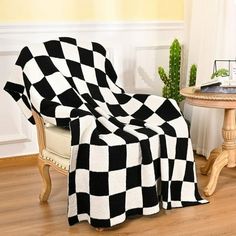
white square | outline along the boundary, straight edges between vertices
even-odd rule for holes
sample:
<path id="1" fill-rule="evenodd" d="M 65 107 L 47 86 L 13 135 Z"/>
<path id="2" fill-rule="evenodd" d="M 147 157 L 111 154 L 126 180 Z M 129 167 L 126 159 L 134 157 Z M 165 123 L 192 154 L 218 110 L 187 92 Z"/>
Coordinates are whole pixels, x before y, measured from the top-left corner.
<path id="1" fill-rule="evenodd" d="M 110 214 L 109 209 L 110 209 L 109 204 L 109 196 L 96 196 L 90 195 L 90 216 L 91 218 L 100 219 L 108 219 L 110 218 Z"/>
<path id="2" fill-rule="evenodd" d="M 194 155 L 193 152 L 192 143 L 190 138 L 188 138 L 188 142 L 187 155 L 187 159 L 185 160 L 190 161 L 192 161 L 193 163 L 194 159 Z"/>
<path id="3" fill-rule="evenodd" d="M 78 39 L 77 40 L 77 47 L 78 45 L 81 49 L 82 48 L 92 51 L 93 50 L 92 43 L 88 40 L 83 40 L 85 41 Z"/>
<path id="4" fill-rule="evenodd" d="M 99 88 L 102 95 L 104 99 L 104 102 L 105 100 L 108 104 L 115 105 L 119 104 L 113 93 L 112 93 L 110 89 L 102 87 Z"/>
<path id="5" fill-rule="evenodd" d="M 48 82 L 51 86 L 56 94 L 58 95 L 64 92 L 68 89 L 72 87 L 71 86 L 65 78 L 60 72 L 56 72 L 48 76 L 46 76 L 46 78 Z"/>
<path id="6" fill-rule="evenodd" d="M 150 138 L 149 137 L 150 147 L 152 158 L 154 160 L 158 159 L 160 156 L 160 141 L 159 136 L 157 133 L 156 135 Z"/>
<path id="7" fill-rule="evenodd" d="M 149 95 L 151 96 L 148 96 L 144 104 L 148 107 L 153 111 L 155 112 L 163 103 L 166 99 L 162 97 L 153 95 Z"/>
<path id="8" fill-rule="evenodd" d="M 110 171 L 109 174 L 109 195 L 113 195 L 121 192 L 125 192 L 126 190 L 126 169 L 123 169 L 121 170 Z"/>
<path id="9" fill-rule="evenodd" d="M 61 42 L 61 44 L 64 56 L 65 56 L 65 58 L 76 62 L 80 62 L 79 51 L 78 52 L 78 47 L 69 43 L 63 42 Z"/>
<path id="10" fill-rule="evenodd" d="M 65 59 L 63 59 L 59 58 L 51 57 L 51 59 L 53 63 L 58 70 L 59 71 L 63 74 L 63 76 L 71 77 L 71 74 L 68 66 Z"/>
<path id="11" fill-rule="evenodd" d="M 191 182 L 183 182 L 182 184 L 181 197 L 181 201 L 196 201 L 195 194 L 195 184 Z"/>
<path id="12" fill-rule="evenodd" d="M 141 154 L 140 143 L 131 143 L 133 144 L 129 144 L 126 146 L 127 150 L 127 168 L 130 167 L 136 166 L 141 164 L 142 158 L 141 159 Z"/>
<path id="13" fill-rule="evenodd" d="M 31 53 L 34 57 L 39 56 L 48 56 L 48 53 L 46 49 L 44 44 L 35 43 L 37 44 L 32 44 L 29 48 Z"/>
<path id="14" fill-rule="evenodd" d="M 186 161 L 184 160 L 180 160 L 176 159 L 174 162 L 174 164 L 172 176 L 172 181 L 183 181 L 184 179 L 184 177 L 186 169 Z"/>
<path id="15" fill-rule="evenodd" d="M 76 77 L 72 77 L 73 81 L 75 84 L 75 85 L 79 92 L 79 94 L 82 94 L 89 93 L 88 86 L 87 88 L 87 83 L 83 80 Z"/>
<path id="16" fill-rule="evenodd" d="M 116 225 L 125 221 L 126 217 L 126 214 L 124 213 L 120 215 L 110 219 L 111 225 L 112 226 Z"/>
<path id="17" fill-rule="evenodd" d="M 126 144 L 125 140 L 120 137 L 117 135 L 113 133 L 109 133 L 111 134 L 100 135 L 100 138 L 107 143 L 108 146 L 114 146 L 115 143 L 118 147 L 118 145 Z"/>
<path id="18" fill-rule="evenodd" d="M 125 206 L 126 211 L 130 209 L 141 208 L 143 208 L 142 191 L 141 187 L 136 187 L 131 189 L 126 192 L 126 208 Z"/>
<path id="19" fill-rule="evenodd" d="M 150 187 L 155 186 L 156 181 L 155 178 L 155 174 L 154 165 L 155 164 L 151 163 L 147 165 L 141 165 L 141 168 L 142 186 L 146 187 Z"/>
<path id="20" fill-rule="evenodd" d="M 86 82 L 91 83 L 95 85 L 99 84 L 97 83 L 97 79 L 94 67 L 86 66 L 88 65 L 81 64 L 82 74 L 83 72 L 84 77 Z"/>
<path id="21" fill-rule="evenodd" d="M 55 110 L 55 117 L 58 118 L 66 118 L 70 117 L 71 110 L 74 108 L 66 106 L 64 106 L 60 105 L 56 107 Z"/>
<path id="22" fill-rule="evenodd" d="M 161 180 L 164 181 L 169 181 L 169 162 L 167 158 L 161 158 L 160 161 L 161 168 L 160 166 L 161 172 Z"/>
<path id="23" fill-rule="evenodd" d="M 158 203 L 157 205 L 156 205 L 152 207 L 147 207 L 143 208 L 143 215 L 149 215 L 154 214 L 160 211 L 160 208 Z"/>
<path id="24" fill-rule="evenodd" d="M 78 214 L 77 211 L 77 197 L 75 192 L 74 194 L 70 195 L 69 194 L 68 200 L 69 204 L 67 205 L 69 206 L 68 211 L 68 217 L 72 217 Z"/>
<path id="25" fill-rule="evenodd" d="M 120 93 L 121 91 L 121 89 L 107 76 L 106 75 L 106 79 L 108 83 L 108 87 L 110 88 L 112 92 L 116 93 Z"/>
<path id="26" fill-rule="evenodd" d="M 103 55 L 99 53 L 94 51 L 93 54 L 94 60 L 94 64 L 95 68 L 99 69 L 104 72 L 105 72 L 105 57 Z"/>
<path id="27" fill-rule="evenodd" d="M 167 135 L 165 135 L 166 141 L 166 149 L 168 154 L 168 158 L 174 160 L 176 156 L 176 144 L 177 140 L 176 137 L 172 137 Z"/>
<path id="28" fill-rule="evenodd" d="M 90 171 L 97 172 L 107 172 L 109 169 L 109 164 L 108 155 L 109 157 L 108 147 L 106 146 L 90 145 L 90 162 L 89 160 L 90 165 L 89 167 Z"/>
<path id="29" fill-rule="evenodd" d="M 75 182 L 76 184 L 76 192 L 80 192 L 89 193 L 89 171 L 84 169 L 78 169 L 80 170 L 76 170 Z"/>
<path id="30" fill-rule="evenodd" d="M 23 70 L 24 72 L 27 76 L 27 77 L 31 78 L 31 83 L 35 83 L 38 82 L 44 78 L 44 75 L 38 65 L 34 58 L 30 60 L 26 63 L 26 64 Z"/>
<path id="31" fill-rule="evenodd" d="M 159 116 L 155 113 L 153 114 L 146 119 L 145 118 L 145 122 L 149 124 L 156 125 L 156 126 L 158 125 L 162 125 L 165 121 Z"/>
<path id="32" fill-rule="evenodd" d="M 135 113 L 136 111 L 140 109 L 140 108 L 143 104 L 137 100 L 133 98 L 132 98 L 126 103 L 121 105 L 121 106 L 127 113 L 131 115 Z"/>
<path id="33" fill-rule="evenodd" d="M 180 138 L 183 137 L 188 137 L 188 127 L 183 117 L 182 116 L 173 120 L 167 122 L 171 125 L 171 126 L 175 128 L 176 136 Z"/>

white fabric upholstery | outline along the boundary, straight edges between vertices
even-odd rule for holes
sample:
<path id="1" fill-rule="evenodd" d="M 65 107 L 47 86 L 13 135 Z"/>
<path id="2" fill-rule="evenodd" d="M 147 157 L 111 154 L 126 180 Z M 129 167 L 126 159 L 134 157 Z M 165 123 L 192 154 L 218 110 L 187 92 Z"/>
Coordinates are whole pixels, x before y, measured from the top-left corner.
<path id="1" fill-rule="evenodd" d="M 46 149 L 47 151 L 66 159 L 70 159 L 71 153 L 71 139 L 70 130 L 52 125 L 47 125 L 46 124 L 45 129 Z"/>

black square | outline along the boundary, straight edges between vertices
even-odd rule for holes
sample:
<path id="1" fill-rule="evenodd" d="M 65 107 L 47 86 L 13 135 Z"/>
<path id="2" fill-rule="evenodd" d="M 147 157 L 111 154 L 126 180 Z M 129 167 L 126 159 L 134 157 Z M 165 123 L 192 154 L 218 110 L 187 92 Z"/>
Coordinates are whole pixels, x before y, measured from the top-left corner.
<path id="1" fill-rule="evenodd" d="M 194 173 L 195 167 L 193 162 L 187 161 L 186 162 L 186 167 L 185 172 L 184 181 L 193 182 L 194 182 L 194 175 L 195 177 Z"/>
<path id="2" fill-rule="evenodd" d="M 97 79 L 98 85 L 99 87 L 103 87 L 108 88 L 109 86 L 107 82 L 106 74 L 102 71 L 96 68 L 95 67 L 95 71 Z"/>
<path id="3" fill-rule="evenodd" d="M 59 99 L 62 105 L 67 106 L 73 107 L 77 108 L 81 106 L 83 103 L 78 95 L 78 94 L 74 89 L 70 88 L 59 95 L 57 96 Z"/>
<path id="4" fill-rule="evenodd" d="M 128 103 L 132 98 L 131 96 L 124 93 L 120 93 L 118 94 L 114 94 L 114 96 L 115 96 L 117 100 L 120 105 Z"/>
<path id="5" fill-rule="evenodd" d="M 176 149 L 176 159 L 186 160 L 187 153 L 188 147 L 188 138 L 177 138 Z"/>
<path id="6" fill-rule="evenodd" d="M 111 227 L 110 219 L 105 220 L 103 219 L 98 219 L 90 218 L 90 222 L 92 226 L 97 228 L 99 227 L 103 228 L 107 227 Z"/>
<path id="7" fill-rule="evenodd" d="M 128 168 L 127 169 L 127 178 L 126 182 L 127 190 L 141 185 L 141 166 L 139 165 L 140 166 L 136 166 Z"/>
<path id="8" fill-rule="evenodd" d="M 166 122 L 163 123 L 163 124 L 159 126 L 164 132 L 166 134 L 173 137 L 176 137 L 176 133 L 174 128 Z"/>
<path id="9" fill-rule="evenodd" d="M 80 123 L 79 118 L 72 120 L 69 125 L 70 125 L 71 135 L 71 146 L 77 145 L 79 144 L 80 132 Z M 73 109 L 71 113 L 74 113 Z M 82 146 L 82 145 L 83 144 L 79 145 Z"/>
<path id="10" fill-rule="evenodd" d="M 78 62 L 72 61 L 67 59 L 66 62 L 70 71 L 72 77 L 76 77 L 80 79 L 84 80 L 84 76 L 81 68 L 81 64 Z"/>
<path id="11" fill-rule="evenodd" d="M 52 88 L 51 87 L 46 78 L 44 77 L 43 79 L 38 82 L 34 84 L 33 85 L 42 97 L 46 98 L 50 100 L 52 100 L 56 95 L 56 94 Z"/>
<path id="12" fill-rule="evenodd" d="M 76 45 L 76 39 L 68 37 L 59 37 L 59 38 L 61 42 L 65 42 L 73 45 Z"/>
<path id="13" fill-rule="evenodd" d="M 170 159 L 168 159 L 169 174 L 169 179 L 173 179 L 172 178 L 174 167 L 174 165 L 175 161 Z"/>
<path id="14" fill-rule="evenodd" d="M 135 136 L 127 132 L 122 129 L 117 129 L 114 133 L 123 139 L 124 139 L 126 144 L 132 143 L 136 143 L 139 142 L 138 138 Z"/>
<path id="15" fill-rule="evenodd" d="M 68 192 L 69 196 L 75 193 L 76 192 L 75 183 L 75 171 L 71 172 L 69 172 L 69 178 L 68 182 L 69 186 L 68 190 L 69 192 L 69 194 Z"/>
<path id="16" fill-rule="evenodd" d="M 55 110 L 58 105 L 59 107 L 59 104 L 55 102 L 50 101 L 45 99 L 43 99 L 40 104 L 40 110 L 39 112 L 43 115 L 50 117 L 55 117 Z"/>
<path id="17" fill-rule="evenodd" d="M 90 184 L 89 182 L 90 188 L 90 193 L 91 195 L 100 196 L 105 196 L 109 194 L 108 183 L 108 172 L 94 172 L 90 171 L 90 179 L 89 177 Z"/>
<path id="18" fill-rule="evenodd" d="M 169 188 L 169 183 L 170 185 L 169 181 L 161 181 L 161 193 L 162 201 L 168 202 L 169 194 L 169 190 L 168 192 Z"/>
<path id="19" fill-rule="evenodd" d="M 161 106 L 157 109 L 156 114 L 166 121 L 169 121 L 177 118 L 181 116 L 180 112 L 177 110 L 176 109 L 172 103 L 167 99 L 166 99 Z"/>
<path id="20" fill-rule="evenodd" d="M 28 47 L 24 47 L 21 51 L 19 56 L 15 64 L 21 66 L 23 69 L 25 65 L 25 64 L 33 58 L 33 56 Z"/>
<path id="21" fill-rule="evenodd" d="M 167 151 L 166 143 L 166 139 L 164 134 L 160 134 L 162 135 L 159 135 L 160 145 L 160 158 L 168 158 Z"/>
<path id="22" fill-rule="evenodd" d="M 126 149 L 126 145 L 121 145 L 117 146 L 113 146 L 109 147 L 109 171 L 122 169 L 126 168 L 126 156 L 127 154 Z"/>
<path id="23" fill-rule="evenodd" d="M 109 78 L 115 83 L 117 79 L 117 75 L 111 62 L 106 58 L 105 63 L 105 71 Z"/>
<path id="24" fill-rule="evenodd" d="M 161 177 L 160 164 L 160 158 L 158 158 L 154 160 L 154 164 L 155 174 L 155 178 L 156 180 Z"/>
<path id="25" fill-rule="evenodd" d="M 78 214 L 82 214 L 85 213 L 90 214 L 90 197 L 88 193 L 84 193 L 80 192 L 81 193 L 76 193 L 77 197 L 77 212 Z"/>
<path id="26" fill-rule="evenodd" d="M 77 159 L 77 163 L 76 167 L 80 169 L 84 169 L 89 170 L 89 161 L 90 149 L 90 145 L 88 144 L 80 144 L 79 147 Z"/>
<path id="27" fill-rule="evenodd" d="M 91 67 L 94 67 L 94 63 L 93 52 L 90 50 L 84 48 L 78 47 L 80 58 L 80 63 Z"/>
<path id="28" fill-rule="evenodd" d="M 158 204 L 158 199 L 157 195 L 158 196 L 156 188 L 156 186 L 152 186 L 154 187 L 142 187 L 143 204 L 143 207 L 152 207 Z"/>
<path id="29" fill-rule="evenodd" d="M 36 62 L 44 75 L 47 76 L 52 74 L 58 71 L 58 70 L 55 66 L 51 60 L 48 56 L 38 56 L 36 57 L 35 58 Z"/>
<path id="30" fill-rule="evenodd" d="M 133 98 L 134 98 L 143 103 L 144 104 L 147 99 L 149 96 L 150 95 L 142 94 L 134 94 Z"/>
<path id="31" fill-rule="evenodd" d="M 119 104 L 117 105 L 113 105 L 107 104 L 107 106 L 110 111 L 112 115 L 116 117 L 117 116 L 121 116 L 125 117 L 123 116 L 128 116 L 128 115 L 122 108 Z M 108 100 L 107 102 L 109 102 Z"/>
<path id="32" fill-rule="evenodd" d="M 150 143 L 148 139 L 144 140 L 142 140 L 141 139 L 140 144 L 142 155 L 142 164 L 149 164 L 153 162 L 153 159 L 152 154 L 150 148 Z"/>
<path id="33" fill-rule="evenodd" d="M 56 125 L 62 127 L 68 127 L 69 126 L 70 118 L 56 118 Z"/>
<path id="34" fill-rule="evenodd" d="M 182 181 L 172 181 L 170 186 L 171 194 L 171 200 L 175 201 L 179 201 L 181 200 L 182 184 L 183 184 Z"/>
<path id="35" fill-rule="evenodd" d="M 64 56 L 60 41 L 55 40 L 51 40 L 49 41 L 44 43 L 44 44 L 49 56 L 51 57 L 60 58 L 64 58 Z"/>
<path id="36" fill-rule="evenodd" d="M 124 213 L 125 211 L 125 192 L 124 192 L 117 194 L 110 196 L 109 195 L 110 212 L 110 216 L 111 218 L 114 217 L 118 216 Z"/>
<path id="37" fill-rule="evenodd" d="M 87 83 L 87 86 L 88 88 L 92 98 L 99 101 L 104 102 L 105 102 L 103 97 L 100 91 L 98 86 L 90 83 Z"/>
<path id="38" fill-rule="evenodd" d="M 92 42 L 93 51 L 97 52 L 101 54 L 105 57 L 106 55 L 106 51 L 104 47 L 100 44 L 95 42 Z"/>
<path id="39" fill-rule="evenodd" d="M 142 105 L 136 112 L 132 114 L 133 117 L 139 119 L 144 120 L 150 117 L 154 112 L 145 105 Z"/>

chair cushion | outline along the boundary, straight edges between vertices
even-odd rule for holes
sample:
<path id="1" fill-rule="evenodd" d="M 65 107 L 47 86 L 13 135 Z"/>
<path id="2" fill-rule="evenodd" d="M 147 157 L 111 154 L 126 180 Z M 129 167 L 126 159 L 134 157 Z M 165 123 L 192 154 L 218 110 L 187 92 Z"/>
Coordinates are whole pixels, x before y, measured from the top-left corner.
<path id="1" fill-rule="evenodd" d="M 70 130 L 66 128 L 62 128 L 57 126 L 51 125 L 47 125 L 46 124 L 45 129 L 46 149 L 47 151 L 64 158 L 69 159 L 70 159 L 71 153 L 71 137 Z"/>

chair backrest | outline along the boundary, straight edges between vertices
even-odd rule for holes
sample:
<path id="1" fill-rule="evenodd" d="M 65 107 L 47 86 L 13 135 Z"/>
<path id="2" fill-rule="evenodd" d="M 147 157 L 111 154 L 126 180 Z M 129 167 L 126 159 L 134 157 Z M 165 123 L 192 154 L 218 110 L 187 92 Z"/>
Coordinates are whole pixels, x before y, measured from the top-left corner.
<path id="1" fill-rule="evenodd" d="M 106 57 L 107 53 L 103 46 L 97 43 L 93 42 L 86 43 L 72 38 L 62 37 L 55 40 L 51 40 L 40 44 L 33 44 L 24 48 L 21 52 L 16 64 L 22 67 L 24 75 L 24 82 L 29 98 L 36 98 L 40 97 L 68 106 L 79 107 L 81 104 L 81 95 L 88 94 L 91 98 L 104 103 L 104 95 L 108 92 L 101 94 L 101 90 L 109 90 L 113 93 L 123 93 L 122 89 L 116 85 L 117 76 L 113 67 L 109 59 Z"/>

